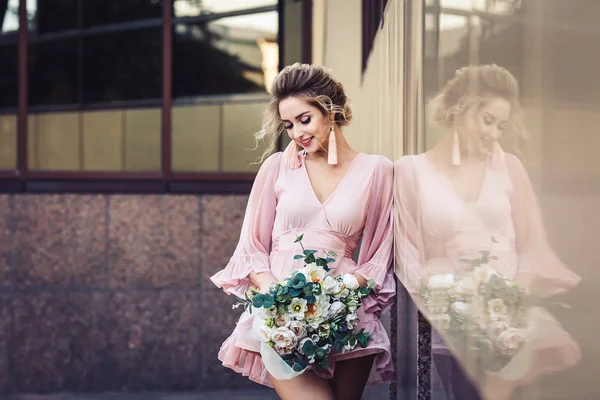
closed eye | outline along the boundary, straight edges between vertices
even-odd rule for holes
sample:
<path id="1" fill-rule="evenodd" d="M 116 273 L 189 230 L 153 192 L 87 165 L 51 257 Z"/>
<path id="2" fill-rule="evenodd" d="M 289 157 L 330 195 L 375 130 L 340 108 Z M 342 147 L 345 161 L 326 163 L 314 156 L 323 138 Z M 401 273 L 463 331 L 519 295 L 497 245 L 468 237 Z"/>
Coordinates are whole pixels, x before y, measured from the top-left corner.
<path id="1" fill-rule="evenodd" d="M 303 125 L 306 125 L 310 123 L 311 121 L 311 117 L 309 116 L 305 118 L 300 121 Z"/>

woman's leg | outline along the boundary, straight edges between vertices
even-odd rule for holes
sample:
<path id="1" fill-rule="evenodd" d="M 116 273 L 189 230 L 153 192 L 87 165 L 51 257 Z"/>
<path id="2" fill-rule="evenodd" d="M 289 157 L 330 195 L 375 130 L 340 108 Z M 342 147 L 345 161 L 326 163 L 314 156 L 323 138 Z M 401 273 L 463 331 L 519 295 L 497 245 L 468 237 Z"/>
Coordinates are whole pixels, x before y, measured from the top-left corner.
<path id="1" fill-rule="evenodd" d="M 372 368 L 375 355 L 370 355 L 336 362 L 334 376 L 330 381 L 331 388 L 336 400 L 360 400 Z"/>
<path id="2" fill-rule="evenodd" d="M 277 380 L 270 375 L 270 380 L 277 393 L 282 400 L 334 400 L 335 398 L 331 388 L 326 380 L 317 376 L 311 371 L 307 371 L 302 374 L 290 380 Z"/>

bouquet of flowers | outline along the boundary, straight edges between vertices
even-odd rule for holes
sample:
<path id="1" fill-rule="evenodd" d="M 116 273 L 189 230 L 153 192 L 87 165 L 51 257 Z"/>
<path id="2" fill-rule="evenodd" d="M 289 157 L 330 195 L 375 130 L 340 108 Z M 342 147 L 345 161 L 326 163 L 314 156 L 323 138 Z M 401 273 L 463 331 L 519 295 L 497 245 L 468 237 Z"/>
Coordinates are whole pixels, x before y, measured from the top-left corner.
<path id="1" fill-rule="evenodd" d="M 255 312 L 254 325 L 256 332 L 264 343 L 274 350 L 294 372 L 302 372 L 310 364 L 315 364 L 317 368 L 329 368 L 328 356 L 331 351 L 342 352 L 350 351 L 358 345 L 366 347 L 371 335 L 363 329 L 355 332 L 358 319 L 356 313 L 361 304 L 361 299 L 367 296 L 375 286 L 375 281 L 369 280 L 366 288 L 360 288 L 357 279 L 351 274 L 331 275 L 328 265 L 335 261 L 336 253 L 328 252 L 322 257 L 318 256 L 317 251 L 304 249 L 302 244 L 303 234 L 294 240 L 302 246 L 303 254 L 294 256 L 295 259 L 303 259 L 305 266 L 284 279 L 271 285 L 269 293 L 260 293 L 254 290 L 243 299 L 239 298 L 237 305 L 244 305 L 250 313 Z"/>
<path id="2" fill-rule="evenodd" d="M 527 326 L 528 307 L 526 307 L 525 290 L 523 286 L 503 277 L 489 266 L 489 260 L 496 258 L 487 251 L 482 251 L 480 257 L 473 259 L 462 259 L 468 266 L 466 275 L 440 274 L 431 276 L 428 281 L 422 283 L 420 294 L 429 318 L 433 325 L 457 351 L 474 351 L 479 357 L 479 361 L 486 370 L 493 372 L 499 372 L 518 354 L 526 342 L 525 330 Z"/>

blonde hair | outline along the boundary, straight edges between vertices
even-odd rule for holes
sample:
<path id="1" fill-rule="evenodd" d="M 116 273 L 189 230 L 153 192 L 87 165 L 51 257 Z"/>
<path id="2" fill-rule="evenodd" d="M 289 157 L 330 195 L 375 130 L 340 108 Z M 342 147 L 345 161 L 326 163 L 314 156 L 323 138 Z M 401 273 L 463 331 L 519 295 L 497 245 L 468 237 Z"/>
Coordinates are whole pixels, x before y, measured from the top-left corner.
<path id="1" fill-rule="evenodd" d="M 328 70 L 321 66 L 296 63 L 284 68 L 273 81 L 271 92 L 271 99 L 263 115 L 262 129 L 255 134 L 256 144 L 263 140 L 267 140 L 267 147 L 261 158 L 261 161 L 275 151 L 279 137 L 285 130 L 279 114 L 279 105 L 281 101 L 289 97 L 294 97 L 304 100 L 321 111 L 323 115 L 328 117 L 332 115 L 335 123 L 339 127 L 347 125 L 353 117 L 348 97 L 345 95 L 343 86 L 340 82 L 334 79 Z"/>
<path id="2" fill-rule="evenodd" d="M 495 64 L 476 66 L 472 65 L 464 67 L 456 71 L 455 75 L 446 83 L 438 95 L 431 99 L 428 105 L 430 124 L 452 128 L 456 122 L 457 118 L 473 106 L 479 106 L 492 99 L 501 98 L 511 103 L 511 118 L 508 129 L 517 134 L 518 138 L 525 139 L 529 136 L 522 122 L 522 112 L 519 100 L 519 88 L 516 79 L 508 70 Z"/>

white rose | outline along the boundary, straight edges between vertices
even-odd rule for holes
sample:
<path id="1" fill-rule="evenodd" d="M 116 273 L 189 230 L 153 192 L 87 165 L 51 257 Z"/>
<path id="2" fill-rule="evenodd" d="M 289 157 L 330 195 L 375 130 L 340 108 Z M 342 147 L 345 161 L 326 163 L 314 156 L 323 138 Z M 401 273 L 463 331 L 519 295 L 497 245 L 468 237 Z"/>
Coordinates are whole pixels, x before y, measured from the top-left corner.
<path id="1" fill-rule="evenodd" d="M 298 342 L 297 336 L 289 329 L 284 327 L 278 327 L 272 335 L 271 339 L 275 344 L 276 351 L 280 354 L 287 354 L 291 352 Z"/>
<path id="2" fill-rule="evenodd" d="M 304 316 L 310 327 L 317 329 L 319 324 L 324 321 L 328 314 L 329 307 L 330 307 L 329 297 L 323 293 L 315 298 L 317 299 L 316 303 L 308 305 Z"/>
<path id="3" fill-rule="evenodd" d="M 429 290 L 447 290 L 451 288 L 454 284 L 454 274 L 435 274 L 437 275 L 432 275 L 429 279 L 427 286 Z"/>
<path id="4" fill-rule="evenodd" d="M 350 293 L 348 289 L 346 288 L 344 288 L 339 294 L 334 297 L 339 298 L 344 298 L 348 296 L 349 296 Z"/>
<path id="5" fill-rule="evenodd" d="M 456 283 L 455 288 L 456 293 L 462 296 L 471 296 L 475 295 L 477 287 L 476 281 L 469 277 L 463 277 Z"/>
<path id="6" fill-rule="evenodd" d="M 338 301 L 334 301 L 329 308 L 329 315 L 334 316 L 339 314 L 345 310 L 345 306 L 342 302 Z"/>
<path id="7" fill-rule="evenodd" d="M 290 317 L 289 315 L 284 313 L 285 314 L 280 314 L 278 315 L 274 318 L 275 324 L 278 327 L 285 327 L 288 323 L 290 321 Z"/>
<path id="8" fill-rule="evenodd" d="M 350 274 L 344 274 L 343 277 L 343 282 L 346 288 L 351 291 L 354 290 L 358 289 L 360 287 L 359 283 L 357 279 L 354 275 Z"/>
<path id="9" fill-rule="evenodd" d="M 288 307 L 289 314 L 291 318 L 303 319 L 304 315 L 304 314 L 307 310 L 307 300 L 305 299 L 298 298 L 294 298 L 291 303 Z"/>
<path id="10" fill-rule="evenodd" d="M 296 335 L 298 339 L 304 338 L 305 337 L 307 332 L 306 325 L 303 323 L 299 321 L 290 321 L 287 325 L 286 327 L 290 330 Z"/>
<path id="11" fill-rule="evenodd" d="M 482 265 L 473 269 L 473 279 L 479 283 L 487 283 L 493 274 L 497 273 L 494 270 L 487 265 Z"/>
<path id="12" fill-rule="evenodd" d="M 460 302 L 454 302 L 451 306 L 452 311 L 461 316 L 467 316 L 471 308 L 471 305 L 467 303 L 458 301 Z"/>
<path id="13" fill-rule="evenodd" d="M 338 293 L 341 289 L 340 284 L 336 279 L 330 276 L 326 276 L 322 283 L 323 289 L 324 290 L 326 294 L 334 294 Z"/>
<path id="14" fill-rule="evenodd" d="M 524 341 L 524 336 L 521 331 L 515 328 L 508 328 L 499 335 L 496 341 L 496 346 L 503 354 L 511 356 L 515 354 L 519 349 Z"/>
<path id="15" fill-rule="evenodd" d="M 309 264 L 304 268 L 300 271 L 306 276 L 308 282 L 316 282 L 320 283 L 326 278 L 327 274 L 324 268 L 317 265 L 313 263 Z"/>
<path id="16" fill-rule="evenodd" d="M 488 310 L 491 319 L 495 321 L 501 319 L 505 317 L 508 311 L 507 307 L 504 303 L 502 299 L 497 298 L 489 301 L 488 304 Z"/>
<path id="17" fill-rule="evenodd" d="M 348 314 L 346 317 L 346 323 L 348 327 L 348 329 L 352 329 L 351 330 L 355 328 L 358 322 L 358 318 L 356 314 Z"/>

